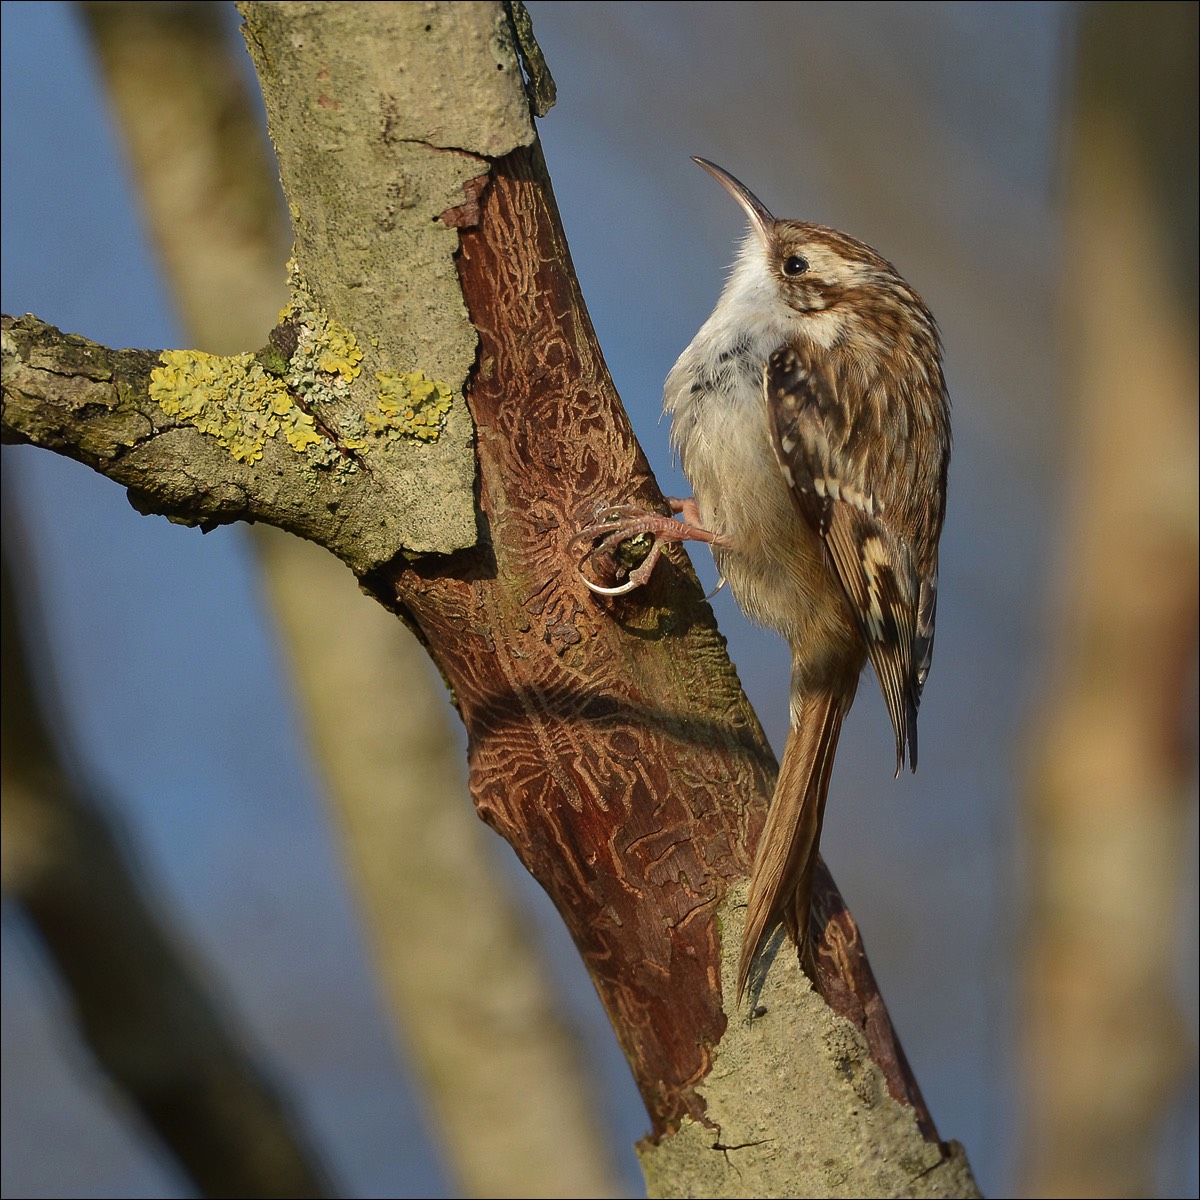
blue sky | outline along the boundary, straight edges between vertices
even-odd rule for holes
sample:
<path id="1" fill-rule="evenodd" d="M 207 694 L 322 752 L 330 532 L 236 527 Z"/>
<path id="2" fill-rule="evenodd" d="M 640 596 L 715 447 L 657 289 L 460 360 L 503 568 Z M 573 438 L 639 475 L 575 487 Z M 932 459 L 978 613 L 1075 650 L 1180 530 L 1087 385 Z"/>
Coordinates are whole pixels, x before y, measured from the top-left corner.
<path id="1" fill-rule="evenodd" d="M 1053 307 L 1058 245 L 1056 170 L 1069 6 L 1058 4 L 719 5 L 531 3 L 536 31 L 558 82 L 559 102 L 540 128 L 572 252 L 605 355 L 664 491 L 685 495 L 659 416 L 662 378 L 712 307 L 743 223 L 734 205 L 689 159 L 699 153 L 731 169 L 775 211 L 839 226 L 880 248 L 923 294 L 941 321 L 957 422 L 936 656 L 922 712 L 922 773 L 893 784 L 887 719 L 873 683 L 865 680 L 837 763 L 823 849 L 865 932 L 887 1001 L 943 1136 L 964 1141 L 985 1194 L 1009 1192 L 1016 1163 L 1015 996 L 1024 856 L 1017 813 L 1021 737 L 1045 669 L 1044 627 L 1053 531 L 1041 518 L 1055 496 L 1049 470 L 1061 432 L 1054 399 Z M 31 592 L 52 648 L 52 676 L 77 750 L 107 790 L 163 908 L 211 971 L 236 1020 L 294 1096 L 347 1195 L 448 1195 L 416 1086 L 390 1036 L 319 791 L 308 767 L 246 542 L 235 528 L 204 535 L 134 513 L 120 489 L 79 466 L 26 448 L 4 449 L 5 490 L 34 547 Z M 3 305 L 113 346 L 165 347 L 182 341 L 149 247 L 74 12 L 66 3 L 3 4 Z M 62 1000 L 17 915 L 6 909 L 4 952 L 5 1195 L 186 1195 L 183 1184 L 103 1091 L 62 1021 Z M 639 1180 L 630 1145 L 647 1124 L 585 977 L 548 931 L 574 1018 L 586 1034 L 631 1189 Z M 723 593 L 715 604 L 741 676 L 777 748 L 786 732 L 786 658 L 774 637 L 750 627 Z M 526 888 L 533 920 L 550 932 L 555 920 Z M 700 551 L 696 566 L 711 584 L 712 564 Z"/>

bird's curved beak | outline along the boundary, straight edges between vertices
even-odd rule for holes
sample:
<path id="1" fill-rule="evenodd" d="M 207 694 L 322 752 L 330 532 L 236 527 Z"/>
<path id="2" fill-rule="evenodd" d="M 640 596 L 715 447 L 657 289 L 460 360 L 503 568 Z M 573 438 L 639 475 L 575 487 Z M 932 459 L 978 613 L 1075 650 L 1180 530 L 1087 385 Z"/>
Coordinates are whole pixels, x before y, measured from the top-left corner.
<path id="1" fill-rule="evenodd" d="M 745 211 L 755 231 L 764 242 L 771 227 L 776 220 L 766 207 L 739 181 L 725 170 L 704 158 L 693 156 L 693 160 L 717 180 Z"/>

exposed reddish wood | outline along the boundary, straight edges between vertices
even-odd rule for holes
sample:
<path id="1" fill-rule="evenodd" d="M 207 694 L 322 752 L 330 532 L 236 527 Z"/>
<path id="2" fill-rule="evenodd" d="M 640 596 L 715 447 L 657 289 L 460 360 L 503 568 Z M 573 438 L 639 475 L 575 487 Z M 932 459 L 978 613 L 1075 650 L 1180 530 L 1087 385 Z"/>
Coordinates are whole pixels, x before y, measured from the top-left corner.
<path id="1" fill-rule="evenodd" d="M 468 731 L 472 787 L 480 815 L 503 835 L 555 900 L 592 972 L 639 1080 L 657 1133 L 685 1113 L 704 1116 L 691 1086 L 708 1070 L 708 1049 L 724 1032 L 714 914 L 727 882 L 746 873 L 747 821 L 759 819 L 772 772 L 770 753 L 730 671 L 711 679 L 703 669 L 719 660 L 720 641 L 694 584 L 670 565 L 640 597 L 599 604 L 585 588 L 564 550 L 594 501 L 659 502 L 649 471 L 615 395 L 582 309 L 542 176 L 525 153 L 498 162 L 479 226 L 463 231 L 461 271 L 467 302 L 483 342 L 470 400 L 478 428 L 481 496 L 492 547 L 438 566 L 432 578 L 412 569 L 399 577 L 399 598 L 415 618 L 453 686 Z M 659 644 L 665 633 L 682 631 L 687 650 L 666 660 Z M 680 770 L 692 785 L 678 787 Z"/>
<path id="2" fill-rule="evenodd" d="M 772 754 L 739 685 L 694 578 L 671 549 L 647 587 L 629 597 L 600 601 L 583 587 L 567 544 L 598 503 L 662 504 L 609 378 L 578 291 L 540 154 L 535 148 L 500 159 L 480 200 L 481 223 L 463 230 L 459 275 L 482 346 L 469 400 L 476 423 L 485 545 L 471 552 L 380 572 L 369 584 L 415 623 L 454 690 L 468 734 L 472 791 L 480 815 L 507 839 L 553 900 L 575 938 L 625 1050 L 659 1136 L 686 1114 L 704 1119 L 703 1102 L 695 1090 L 725 1029 L 715 911 L 729 884 L 747 874 L 775 771 Z M 917 1105 L 935 1138 L 856 937 L 828 959 L 841 983 L 828 994 L 867 1034 L 895 1095 Z M 828 908 L 845 909 L 826 873 L 820 885 Z"/>
<path id="3" fill-rule="evenodd" d="M 460 228 L 476 225 L 480 219 L 479 198 L 486 188 L 490 178 L 489 174 L 485 173 L 465 181 L 462 190 L 467 199 L 464 203 L 446 210 L 441 216 L 442 221 L 448 226 Z"/>
<path id="4" fill-rule="evenodd" d="M 821 862 L 816 876 L 812 909 L 813 924 L 820 929 L 819 937 L 815 928 L 817 986 L 831 1008 L 859 1028 L 868 1043 L 872 1056 L 883 1072 L 891 1095 L 914 1108 L 922 1134 L 927 1141 L 938 1141 L 934 1123 L 892 1024 L 869 962 L 857 924 L 836 887 L 827 867 Z"/>

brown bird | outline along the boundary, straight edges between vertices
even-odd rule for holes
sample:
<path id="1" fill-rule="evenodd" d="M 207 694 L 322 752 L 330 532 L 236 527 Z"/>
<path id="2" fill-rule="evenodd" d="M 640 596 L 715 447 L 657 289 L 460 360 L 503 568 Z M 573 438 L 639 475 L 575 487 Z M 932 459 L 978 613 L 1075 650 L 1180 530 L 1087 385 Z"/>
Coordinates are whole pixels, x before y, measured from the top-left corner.
<path id="1" fill-rule="evenodd" d="M 791 725 L 779 776 L 755 859 L 739 967 L 739 1000 L 763 942 L 782 921 L 812 975 L 813 961 L 808 929 L 815 862 L 836 744 L 866 660 L 874 666 L 895 732 L 898 776 L 906 753 L 914 771 L 917 759 L 916 712 L 931 660 L 936 602 L 938 543 L 944 516 L 950 428 L 938 330 L 927 306 L 889 263 L 864 243 L 828 227 L 774 217 L 744 185 L 713 163 L 696 159 L 744 208 L 751 226 L 713 313 L 675 364 L 665 383 L 664 409 L 672 417 L 672 438 L 695 500 L 670 502 L 684 522 L 648 515 L 604 527 L 606 547 L 639 532 L 655 534 L 654 551 L 623 586 L 592 590 L 620 594 L 646 581 L 663 541 L 696 540 L 710 543 L 720 571 L 748 617 L 781 632 L 791 646 Z"/>

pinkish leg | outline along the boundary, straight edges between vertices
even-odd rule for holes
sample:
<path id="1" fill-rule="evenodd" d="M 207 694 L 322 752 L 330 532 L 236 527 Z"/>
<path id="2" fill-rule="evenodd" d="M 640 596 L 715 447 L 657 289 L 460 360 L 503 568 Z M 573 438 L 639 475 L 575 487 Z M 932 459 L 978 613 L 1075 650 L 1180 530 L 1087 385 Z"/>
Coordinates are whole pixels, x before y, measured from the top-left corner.
<path id="1" fill-rule="evenodd" d="M 682 521 L 630 507 L 612 508 L 603 513 L 600 520 L 582 529 L 572 540 L 572 545 L 589 539 L 597 543 L 582 556 L 579 566 L 581 572 L 584 563 L 600 552 L 613 553 L 621 543 L 646 534 L 653 534 L 653 542 L 644 560 L 630 572 L 625 583 L 612 587 L 600 586 L 583 576 L 586 586 L 595 593 L 603 595 L 624 595 L 645 584 L 651 576 L 665 543 L 693 540 L 713 545 L 728 545 L 726 539 L 701 527 L 698 509 L 694 499 L 667 498 L 667 503 L 672 512 L 683 516 Z"/>
<path id="2" fill-rule="evenodd" d="M 698 529 L 703 527 L 697 504 L 694 497 L 683 498 L 667 497 L 666 501 L 672 512 L 682 518 L 685 524 Z"/>

